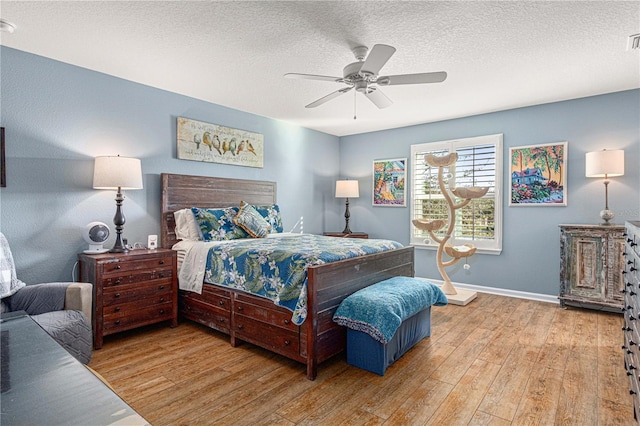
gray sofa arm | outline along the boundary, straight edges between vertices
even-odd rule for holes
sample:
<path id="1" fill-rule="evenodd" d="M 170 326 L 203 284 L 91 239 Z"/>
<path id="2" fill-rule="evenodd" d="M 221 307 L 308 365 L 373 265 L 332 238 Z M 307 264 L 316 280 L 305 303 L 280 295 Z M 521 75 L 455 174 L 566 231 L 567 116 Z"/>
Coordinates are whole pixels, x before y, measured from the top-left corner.
<path id="1" fill-rule="evenodd" d="M 10 311 L 25 311 L 30 315 L 37 315 L 53 311 L 63 310 L 64 304 L 66 289 L 70 283 L 47 283 L 43 284 L 28 285 L 22 288 L 10 297 Z"/>
<path id="2" fill-rule="evenodd" d="M 91 324 L 92 316 L 92 284 L 88 283 L 73 283 L 67 286 L 64 304 L 64 309 L 71 310 L 77 310 L 83 312 Z"/>

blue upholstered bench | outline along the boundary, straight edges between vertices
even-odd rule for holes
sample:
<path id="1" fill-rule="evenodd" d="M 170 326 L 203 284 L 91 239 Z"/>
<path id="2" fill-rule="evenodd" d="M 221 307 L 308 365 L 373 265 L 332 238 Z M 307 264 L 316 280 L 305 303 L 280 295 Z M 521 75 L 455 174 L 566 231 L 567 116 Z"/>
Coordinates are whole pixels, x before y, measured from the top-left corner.
<path id="1" fill-rule="evenodd" d="M 443 306 L 448 303 L 446 296 L 437 285 L 422 279 L 407 277 L 394 277 L 365 288 L 347 297 L 338 308 L 333 319 L 336 323 L 347 327 L 347 363 L 383 376 L 386 369 L 422 339 L 429 336 L 431 331 L 431 305 Z"/>

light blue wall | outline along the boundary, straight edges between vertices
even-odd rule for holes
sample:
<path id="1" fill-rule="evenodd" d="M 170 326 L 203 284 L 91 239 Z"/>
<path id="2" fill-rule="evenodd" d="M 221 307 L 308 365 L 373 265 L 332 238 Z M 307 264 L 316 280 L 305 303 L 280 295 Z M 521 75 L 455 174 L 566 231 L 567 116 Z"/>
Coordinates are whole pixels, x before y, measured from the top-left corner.
<path id="1" fill-rule="evenodd" d="M 113 230 L 114 192 L 91 190 L 94 156 L 118 154 L 142 159 L 145 190 L 127 192 L 124 209 L 127 219 L 124 231 L 129 240 L 145 242 L 147 234 L 159 234 L 160 178 L 161 172 L 271 180 L 278 182 L 278 198 L 287 230 L 303 215 L 306 232 L 338 231 L 344 227 L 344 202 L 332 197 L 336 178 L 359 178 L 361 198 L 351 200 L 351 230 L 368 232 L 372 237 L 389 238 L 409 244 L 409 213 L 408 208 L 371 207 L 372 160 L 409 156 L 411 144 L 498 133 L 503 133 L 505 157 L 510 147 L 568 140 L 568 207 L 508 207 L 505 182 L 503 253 L 499 256 L 475 255 L 470 262 L 473 266 L 468 272 L 459 267 L 450 268 L 452 281 L 547 294 L 557 294 L 559 269 L 559 223 L 596 223 L 604 202 L 602 181 L 584 178 L 584 153 L 592 150 L 622 148 L 626 153 L 626 175 L 612 180 L 610 187 L 610 204 L 617 214 L 616 222 L 640 218 L 640 173 L 640 90 L 636 90 L 366 134 L 340 138 L 146 86 L 0 46 L 0 122 L 7 132 L 7 187 L 0 190 L 0 228 L 11 242 L 20 277 L 28 283 L 70 279 L 77 252 L 86 247 L 80 233 L 85 224 L 96 219 L 108 223 Z M 175 150 L 176 118 L 180 116 L 260 133 L 265 137 L 265 166 L 261 169 L 177 160 Z M 417 250 L 417 276 L 438 278 L 433 251 Z"/>
<path id="2" fill-rule="evenodd" d="M 160 173 L 164 172 L 276 181 L 285 229 L 290 229 L 302 215 L 306 232 L 320 233 L 325 229 L 325 217 L 331 217 L 337 208 L 332 194 L 334 182 L 338 176 L 339 139 L 333 136 L 164 91 L 5 47 L 0 47 L 0 124 L 6 128 L 7 187 L 0 190 L 0 228 L 10 242 L 20 278 L 30 284 L 45 281 L 70 280 L 77 253 L 87 247 L 80 234 L 87 222 L 98 220 L 109 224 L 114 235 L 115 192 L 92 190 L 93 157 L 100 155 L 120 155 L 141 158 L 144 178 L 144 190 L 126 192 L 123 208 L 126 216 L 125 235 L 132 242 L 146 242 L 148 234 L 160 234 Z M 176 120 L 179 116 L 263 134 L 265 143 L 264 168 L 253 168 L 178 160 L 176 156 Z M 107 245 L 113 245 L 113 235 Z"/>
<path id="3" fill-rule="evenodd" d="M 625 149 L 625 176 L 611 179 L 609 187 L 609 205 L 616 213 L 615 223 L 640 219 L 640 89 L 611 94 L 542 105 L 390 130 L 343 137 L 340 144 L 341 177 L 359 179 L 361 198 L 350 200 L 351 230 L 368 232 L 373 237 L 396 239 L 406 245 L 409 241 L 410 223 L 409 208 L 371 207 L 372 163 L 375 159 L 410 157 L 410 146 L 414 144 L 502 133 L 504 137 L 504 168 L 503 233 L 503 251 L 501 255 L 477 255 L 470 259 L 471 269 L 465 272 L 461 263 L 447 269 L 452 281 L 456 282 L 553 295 L 559 291 L 559 223 L 599 223 L 599 210 L 604 209 L 604 186 L 601 179 L 585 178 L 585 152 L 606 149 Z M 508 207 L 509 147 L 568 141 L 567 179 L 568 183 L 568 207 Z M 423 249 L 416 251 L 416 276 L 440 279 L 435 263 L 435 251 Z M 332 224 L 340 230 L 343 221 Z"/>

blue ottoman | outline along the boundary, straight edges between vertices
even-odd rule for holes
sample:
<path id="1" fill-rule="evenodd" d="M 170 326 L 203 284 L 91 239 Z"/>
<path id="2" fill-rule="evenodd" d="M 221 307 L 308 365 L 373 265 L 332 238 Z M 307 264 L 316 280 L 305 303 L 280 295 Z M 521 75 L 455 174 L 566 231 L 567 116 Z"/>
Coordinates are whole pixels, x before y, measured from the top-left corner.
<path id="1" fill-rule="evenodd" d="M 394 277 L 363 289 L 347 297 L 341 304 L 334 315 L 334 322 L 347 327 L 347 363 L 383 376 L 386 369 L 422 339 L 431 335 L 431 305 L 443 306 L 447 304 L 447 298 L 438 286 L 425 280 L 408 277 Z"/>

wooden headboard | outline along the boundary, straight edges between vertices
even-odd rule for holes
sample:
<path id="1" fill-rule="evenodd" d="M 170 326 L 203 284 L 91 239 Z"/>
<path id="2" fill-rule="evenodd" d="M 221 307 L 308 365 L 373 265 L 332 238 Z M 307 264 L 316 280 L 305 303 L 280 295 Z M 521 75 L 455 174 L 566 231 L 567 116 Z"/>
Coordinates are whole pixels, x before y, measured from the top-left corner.
<path id="1" fill-rule="evenodd" d="M 161 178 L 162 197 L 161 202 L 161 247 L 170 249 L 176 242 L 174 212 L 181 209 L 194 207 L 211 208 L 220 208 L 232 206 L 239 206 L 241 201 L 256 205 L 266 205 L 276 203 L 277 188 L 275 182 L 261 181 L 227 178 L 183 175 L 162 173 Z"/>

